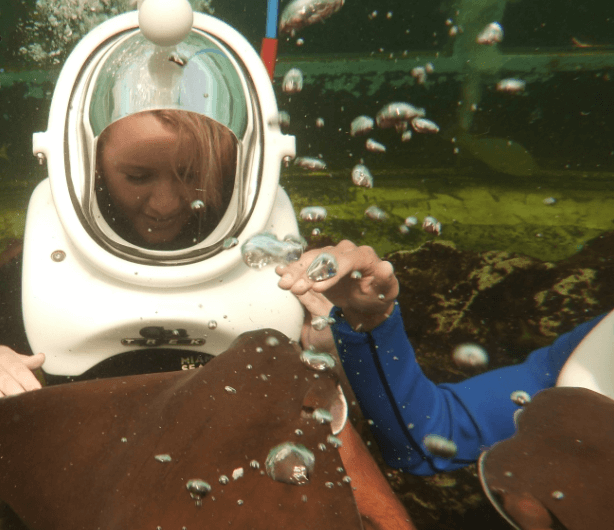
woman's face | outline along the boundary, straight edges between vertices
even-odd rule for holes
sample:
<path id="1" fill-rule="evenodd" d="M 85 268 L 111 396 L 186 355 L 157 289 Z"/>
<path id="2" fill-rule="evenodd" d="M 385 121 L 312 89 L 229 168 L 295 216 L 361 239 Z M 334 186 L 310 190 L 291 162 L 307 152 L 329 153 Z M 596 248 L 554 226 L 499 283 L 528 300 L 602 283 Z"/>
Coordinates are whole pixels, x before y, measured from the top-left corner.
<path id="1" fill-rule="evenodd" d="M 190 181 L 181 182 L 177 177 L 177 171 L 186 166 L 182 152 L 177 145 L 177 135 L 151 114 L 139 114 L 119 120 L 111 125 L 103 148 L 99 167 L 114 204 L 132 223 L 137 232 L 146 242 L 154 244 L 172 241 L 177 237 L 192 214 L 190 205 L 197 191 L 189 191 Z"/>

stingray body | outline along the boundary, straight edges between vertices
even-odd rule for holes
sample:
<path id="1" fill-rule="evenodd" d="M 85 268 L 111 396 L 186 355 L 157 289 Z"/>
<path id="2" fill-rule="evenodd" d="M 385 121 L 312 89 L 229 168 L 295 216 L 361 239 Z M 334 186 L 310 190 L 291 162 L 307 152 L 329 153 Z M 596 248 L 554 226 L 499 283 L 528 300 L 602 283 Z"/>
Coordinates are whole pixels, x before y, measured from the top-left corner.
<path id="1" fill-rule="evenodd" d="M 283 335 L 270 329 L 239 337 L 232 347 L 202 368 L 186 371 L 108 379 L 61 385 L 0 400 L 0 496 L 31 530 L 64 529 L 174 529 L 235 528 L 248 529 L 293 528 L 362 529 L 360 515 L 339 453 L 331 439 L 331 424 L 313 419 L 313 409 L 330 407 L 338 388 L 335 372 L 320 372 L 307 368 L 299 359 L 300 350 Z M 285 443 L 301 445 L 316 458 L 312 471 L 296 473 L 305 484 L 295 485 L 272 479 L 264 468 L 272 448 Z M 194 478 L 208 483 L 212 490 L 195 500 L 185 486 Z M 219 482 L 222 475 L 229 477 L 226 485 Z"/>
<path id="2" fill-rule="evenodd" d="M 609 530 L 614 527 L 614 505 L 611 494 L 614 481 L 614 400 L 587 389 L 557 387 L 540 392 L 520 413 L 517 423 L 517 433 L 511 438 L 497 444 L 480 458 L 479 468 L 481 481 L 487 495 L 503 516 L 518 529 L 527 530 L 563 529 L 568 530 Z"/>

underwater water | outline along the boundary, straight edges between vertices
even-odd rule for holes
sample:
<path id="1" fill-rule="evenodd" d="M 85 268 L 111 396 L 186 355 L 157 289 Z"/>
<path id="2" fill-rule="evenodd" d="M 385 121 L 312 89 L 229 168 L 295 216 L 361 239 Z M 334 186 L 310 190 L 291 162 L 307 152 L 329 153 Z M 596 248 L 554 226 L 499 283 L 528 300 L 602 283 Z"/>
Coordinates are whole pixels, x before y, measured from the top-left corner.
<path id="1" fill-rule="evenodd" d="M 609 308 L 606 261 L 612 259 L 609 235 L 614 228 L 614 5 L 606 1 L 563 2 L 552 0 L 463 0 L 419 3 L 402 0 L 347 0 L 342 8 L 324 21 L 280 37 L 274 85 L 279 107 L 291 117 L 284 131 L 296 136 L 297 156 L 321 158 L 327 167 L 311 170 L 292 164 L 282 170 L 281 184 L 291 197 L 297 216 L 304 207 L 319 206 L 327 209 L 325 221 L 299 220 L 301 232 L 313 245 L 346 239 L 371 246 L 394 263 L 406 292 L 400 302 L 415 326 L 417 355 L 434 382 L 457 380 L 474 372 L 455 369 L 448 358 L 454 343 L 473 341 L 488 347 L 492 366 L 518 363 L 533 349 L 551 342 L 556 335 Z M 47 176 L 32 153 L 32 132 L 45 131 L 52 92 L 61 64 L 80 37 L 105 18 L 134 8 L 131 0 L 1 0 L 0 15 L 0 250 L 23 235 L 28 198 L 37 184 Z M 480 492 L 474 467 L 426 479 L 409 476 L 381 465 L 419 528 L 507 528 Z M 420 261 L 420 284 L 444 295 L 455 286 L 445 282 L 455 272 L 466 274 L 457 283 L 467 283 L 479 271 L 485 278 L 476 298 L 459 302 L 458 318 L 429 335 L 433 322 L 424 316 L 436 313 L 423 291 L 411 287 L 418 281 L 401 271 L 417 268 L 412 259 Z M 373 118 L 391 102 L 407 102 L 425 111 L 425 117 L 439 127 L 435 133 L 412 131 L 411 139 L 403 141 L 399 129 L 374 127 L 367 135 L 350 135 L 350 125 L 361 114 Z M 239 29 L 259 51 L 265 25 L 265 0 L 194 1 L 195 8 L 214 14 Z M 504 29 L 501 43 L 476 45 L 475 35 L 493 21 Z M 282 89 L 284 75 L 293 67 L 302 70 L 303 90 L 289 94 Z M 354 185 L 351 170 L 358 163 L 366 165 L 373 177 L 372 189 Z M 442 223 L 440 233 L 427 232 L 420 226 L 427 215 Z M 484 300 L 496 300 L 487 331 L 475 331 L 487 319 Z M 367 137 L 385 146 L 385 153 L 366 148 Z M 371 205 L 385 212 L 379 220 L 364 215 Z M 504 78 L 525 82 L 505 91 Z"/>

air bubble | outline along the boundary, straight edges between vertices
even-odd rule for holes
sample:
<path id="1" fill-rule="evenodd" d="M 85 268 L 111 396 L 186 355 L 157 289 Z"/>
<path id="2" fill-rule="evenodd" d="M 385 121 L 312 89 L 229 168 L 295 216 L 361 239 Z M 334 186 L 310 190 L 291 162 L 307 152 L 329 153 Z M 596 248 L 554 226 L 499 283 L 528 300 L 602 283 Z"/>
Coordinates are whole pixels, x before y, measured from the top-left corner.
<path id="1" fill-rule="evenodd" d="M 186 484 L 186 489 L 189 491 L 190 495 L 195 501 L 196 506 L 201 506 L 202 502 L 202 498 L 211 491 L 211 486 L 206 482 L 200 479 L 190 479 Z"/>
<path id="2" fill-rule="evenodd" d="M 530 403 L 531 399 L 530 395 L 525 391 L 519 390 L 511 393 L 510 398 L 516 405 L 520 406 L 524 406 Z"/>
<path id="3" fill-rule="evenodd" d="M 321 424 L 327 424 L 332 423 L 333 419 L 332 415 L 327 409 L 319 408 L 314 411 L 312 416 L 314 420 Z"/>
<path id="4" fill-rule="evenodd" d="M 309 207 L 305 207 L 300 211 L 299 216 L 303 221 L 317 222 L 325 220 L 327 216 L 327 211 L 324 207 L 314 206 Z"/>
<path id="5" fill-rule="evenodd" d="M 324 330 L 328 326 L 335 323 L 335 319 L 331 317 L 323 316 L 316 316 L 311 320 L 311 325 L 315 330 L 320 331 Z"/>
<path id="6" fill-rule="evenodd" d="M 283 241 L 278 240 L 274 235 L 267 233 L 261 233 L 252 237 L 242 245 L 241 249 L 244 262 L 252 268 L 261 269 L 270 264 L 277 263 L 283 264 L 296 261 L 301 257 L 303 250 L 303 246 L 300 240 L 288 238 Z"/>
<path id="7" fill-rule="evenodd" d="M 388 215 L 380 208 L 376 206 L 369 206 L 365 211 L 365 217 L 377 221 L 383 221 L 387 219 Z"/>
<path id="8" fill-rule="evenodd" d="M 327 253 L 322 253 L 317 256 L 307 269 L 307 276 L 312 280 L 318 282 L 331 278 L 337 274 L 338 270 L 338 265 L 335 257 Z"/>
<path id="9" fill-rule="evenodd" d="M 233 237 L 229 237 L 224 240 L 223 244 L 223 248 L 225 249 L 229 249 L 234 247 L 238 245 L 239 242 L 237 238 Z"/>
<path id="10" fill-rule="evenodd" d="M 193 211 L 200 211 L 204 210 L 205 206 L 204 202 L 201 200 L 194 200 L 191 204 L 190 206 Z"/>
<path id="11" fill-rule="evenodd" d="M 270 336 L 271 337 L 267 337 L 267 338 L 265 341 L 266 344 L 271 347 L 275 347 L 279 345 L 279 341 L 276 337 Z"/>
<path id="12" fill-rule="evenodd" d="M 456 364 L 461 367 L 483 367 L 487 365 L 489 361 L 489 358 L 486 350 L 477 344 L 471 343 L 464 343 L 466 344 L 461 344 L 455 347 L 453 351 L 453 359 Z"/>
<path id="13" fill-rule="evenodd" d="M 300 356 L 300 360 L 310 369 L 321 372 L 329 370 L 335 367 L 335 362 L 332 356 L 326 353 L 320 353 L 309 350 L 304 350 Z"/>
<path id="14" fill-rule="evenodd" d="M 158 462 L 165 463 L 171 462 L 172 460 L 171 456 L 167 454 L 159 454 L 154 457 Z"/>
<path id="15" fill-rule="evenodd" d="M 290 94 L 297 93 L 301 91 L 303 87 L 303 74 L 301 70 L 297 68 L 290 68 L 285 75 L 282 82 L 282 92 Z"/>
<path id="16" fill-rule="evenodd" d="M 294 485 L 303 485 L 308 483 L 315 464 L 315 458 L 312 452 L 308 450 L 305 446 L 287 442 L 274 447 L 269 453 L 266 460 L 265 466 L 267 474 L 274 480 Z"/>
<path id="17" fill-rule="evenodd" d="M 336 448 L 338 448 L 342 446 L 342 441 L 337 437 L 331 434 L 329 436 L 328 434 L 326 441 L 331 445 Z"/>
<path id="18" fill-rule="evenodd" d="M 365 165 L 361 164 L 357 164 L 352 168 L 351 175 L 353 184 L 359 187 L 372 188 L 373 186 L 373 177 L 369 169 Z"/>
<path id="19" fill-rule="evenodd" d="M 457 447 L 454 442 L 440 435 L 434 434 L 429 434 L 424 437 L 423 442 L 426 448 L 432 455 L 448 459 L 453 458 L 457 452 Z"/>
<path id="20" fill-rule="evenodd" d="M 356 118 L 351 122 L 350 129 L 350 135 L 355 136 L 368 133 L 373 129 L 374 125 L 374 121 L 370 116 L 361 115 Z"/>

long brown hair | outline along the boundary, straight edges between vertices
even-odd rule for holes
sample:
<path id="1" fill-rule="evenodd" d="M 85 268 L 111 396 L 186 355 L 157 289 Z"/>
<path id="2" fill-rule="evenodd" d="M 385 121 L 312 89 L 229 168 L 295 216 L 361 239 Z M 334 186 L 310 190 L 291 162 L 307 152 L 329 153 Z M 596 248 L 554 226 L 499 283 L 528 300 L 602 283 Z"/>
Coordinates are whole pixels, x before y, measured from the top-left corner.
<path id="1" fill-rule="evenodd" d="M 175 175 L 186 187 L 186 180 L 189 175 L 195 191 L 188 195 L 202 200 L 206 210 L 212 211 L 220 217 L 227 205 L 234 183 L 237 154 L 237 139 L 230 130 L 212 119 L 194 112 L 172 109 L 142 111 L 150 114 L 172 130 L 177 136 L 176 150 L 187 150 L 187 167 L 175 168 Z M 102 153 L 112 127 L 107 127 L 100 135 L 97 146 L 97 173 L 102 176 L 100 164 Z"/>
<path id="2" fill-rule="evenodd" d="M 149 112 L 162 122 L 170 127 L 178 136 L 177 149 L 186 149 L 190 152 L 188 167 L 175 169 L 181 169 L 181 173 L 177 172 L 176 176 L 184 183 L 186 175 L 193 175 L 198 198 L 204 202 L 206 209 L 213 209 L 216 213 L 226 206 L 223 202 L 223 188 L 230 183 L 234 185 L 236 167 L 237 145 L 236 139 L 229 129 L 215 121 L 202 115 L 192 112 L 173 110 L 155 110 Z"/>

